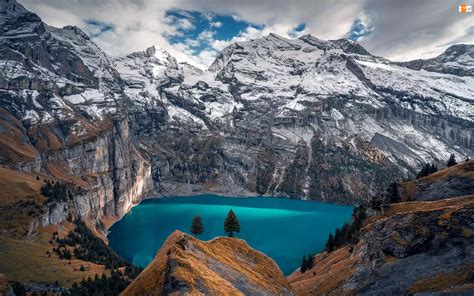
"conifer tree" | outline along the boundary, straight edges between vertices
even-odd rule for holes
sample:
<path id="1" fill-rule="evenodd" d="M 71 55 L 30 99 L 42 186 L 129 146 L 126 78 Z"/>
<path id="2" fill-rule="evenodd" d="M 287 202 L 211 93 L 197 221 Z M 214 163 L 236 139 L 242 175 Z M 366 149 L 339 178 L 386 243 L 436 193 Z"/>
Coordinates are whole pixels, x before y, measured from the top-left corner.
<path id="1" fill-rule="evenodd" d="M 204 226 L 201 217 L 198 215 L 197 215 L 193 218 L 192 223 L 189 231 L 197 237 L 204 232 Z"/>
<path id="2" fill-rule="evenodd" d="M 387 189 L 387 193 L 390 203 L 397 203 L 401 201 L 401 198 L 398 189 L 398 185 L 396 182 L 392 182 Z"/>
<path id="3" fill-rule="evenodd" d="M 434 163 L 433 163 L 430 168 L 430 172 L 428 173 L 432 174 L 438 171 L 437 165 Z"/>
<path id="4" fill-rule="evenodd" d="M 431 170 L 431 165 L 428 163 L 426 163 L 421 170 L 420 170 L 416 176 L 416 179 L 424 177 L 429 175 Z"/>
<path id="5" fill-rule="evenodd" d="M 450 167 L 456 165 L 457 163 L 455 159 L 455 158 L 454 154 L 451 154 L 449 159 L 447 163 L 447 167 Z"/>
<path id="6" fill-rule="evenodd" d="M 302 263 L 300 269 L 301 273 L 304 273 L 307 269 L 307 259 L 305 254 L 302 259 Z"/>
<path id="7" fill-rule="evenodd" d="M 332 233 L 331 233 L 328 238 L 326 245 L 326 251 L 329 253 L 333 251 L 334 249 L 334 237 Z"/>
<path id="8" fill-rule="evenodd" d="M 224 231 L 227 233 L 229 237 L 233 237 L 234 233 L 235 232 L 239 233 L 240 231 L 240 225 L 238 220 L 235 214 L 231 208 L 225 220 L 224 225 Z"/>
<path id="9" fill-rule="evenodd" d="M 306 262 L 306 270 L 311 270 L 309 269 L 313 268 L 314 264 L 313 259 L 313 254 L 310 254 L 309 253 L 308 258 Z"/>

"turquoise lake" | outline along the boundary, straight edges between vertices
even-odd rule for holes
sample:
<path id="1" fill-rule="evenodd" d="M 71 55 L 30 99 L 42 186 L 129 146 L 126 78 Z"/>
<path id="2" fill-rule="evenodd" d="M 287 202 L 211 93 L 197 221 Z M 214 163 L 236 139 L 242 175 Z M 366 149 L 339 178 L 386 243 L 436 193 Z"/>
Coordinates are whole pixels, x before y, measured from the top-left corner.
<path id="1" fill-rule="evenodd" d="M 312 253 L 317 253 L 323 250 L 329 233 L 350 219 L 354 207 L 290 199 L 266 197 L 232 198 L 213 195 L 200 195 L 198 196 L 165 198 L 145 200 L 135 207 L 126 216 L 111 227 L 108 237 L 110 245 L 123 258 L 136 265 L 144 267 L 150 263 L 166 238 L 176 229 L 189 233 L 189 227 L 194 216 L 198 214 L 202 217 L 205 229 L 203 234 L 198 237 L 203 240 L 208 240 L 218 236 L 225 236 L 223 224 L 229 210 L 233 209 L 239 220 L 242 232 L 236 234 L 236 237 L 245 239 L 250 246 L 270 256 L 279 266 L 285 275 L 292 273 L 301 263 L 302 256 Z"/>

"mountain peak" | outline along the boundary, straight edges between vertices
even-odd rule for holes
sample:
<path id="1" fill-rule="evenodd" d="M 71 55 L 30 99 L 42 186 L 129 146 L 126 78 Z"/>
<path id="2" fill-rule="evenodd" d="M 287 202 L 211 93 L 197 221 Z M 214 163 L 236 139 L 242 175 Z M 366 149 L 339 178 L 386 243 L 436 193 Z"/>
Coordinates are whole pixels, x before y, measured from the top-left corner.
<path id="1" fill-rule="evenodd" d="M 419 59 L 406 62 L 400 62 L 396 64 L 412 69 L 417 70 L 422 69 L 433 72 L 444 73 L 459 76 L 474 76 L 474 44 L 457 44 L 449 46 L 443 53 L 433 58 L 427 59 Z"/>
<path id="2" fill-rule="evenodd" d="M 179 231 L 175 231 L 165 242 L 150 265 L 132 282 L 122 295 L 149 295 L 154 293 L 166 295 L 175 293 L 184 294 L 223 295 L 274 295 L 278 294 L 287 295 L 291 294 L 293 290 L 274 261 L 262 253 L 252 249 L 243 239 L 221 237 L 205 242 Z"/>
<path id="3" fill-rule="evenodd" d="M 28 12 L 24 7 L 15 0 L 1 0 L 0 3 L 0 13 L 8 13 L 15 14 L 24 13 Z"/>
<path id="4" fill-rule="evenodd" d="M 130 54 L 126 56 L 132 58 L 156 59 L 161 62 L 169 61 L 170 60 L 174 60 L 174 58 L 169 52 L 162 48 L 155 45 L 153 45 L 143 50 L 145 51 L 139 51 Z"/>
<path id="5" fill-rule="evenodd" d="M 270 33 L 265 37 L 270 37 L 281 40 L 287 39 L 275 33 Z"/>
<path id="6" fill-rule="evenodd" d="M 146 49 L 145 52 L 147 57 L 154 57 L 158 59 L 159 60 L 167 60 L 173 57 L 169 54 L 169 52 L 162 48 L 154 45 L 152 45 L 152 46 Z"/>
<path id="7" fill-rule="evenodd" d="M 150 57 L 154 56 L 156 52 L 156 48 L 155 45 L 153 45 L 149 47 L 145 50 L 146 55 L 149 57 Z"/>
<path id="8" fill-rule="evenodd" d="M 445 50 L 440 56 L 458 57 L 467 53 L 474 59 L 474 44 L 454 44 L 456 45 L 452 45 Z"/>
<path id="9" fill-rule="evenodd" d="M 330 40 L 330 41 L 335 43 L 344 50 L 344 52 L 357 54 L 364 55 L 370 55 L 370 53 L 363 48 L 358 42 L 345 38 L 339 38 L 341 39 L 334 40 Z"/>
<path id="10" fill-rule="evenodd" d="M 78 27 L 76 26 L 68 25 L 63 27 L 63 30 L 72 32 L 73 33 L 79 36 L 80 36 L 86 40 L 90 40 L 90 37 L 83 31 Z"/>

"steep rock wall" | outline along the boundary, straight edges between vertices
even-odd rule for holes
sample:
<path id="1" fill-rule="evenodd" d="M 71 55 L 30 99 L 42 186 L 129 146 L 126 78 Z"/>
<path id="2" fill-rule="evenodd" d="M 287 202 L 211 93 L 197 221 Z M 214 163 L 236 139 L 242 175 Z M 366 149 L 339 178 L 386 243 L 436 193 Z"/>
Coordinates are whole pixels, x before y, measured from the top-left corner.
<path id="1" fill-rule="evenodd" d="M 85 187 L 71 199 L 67 202 L 58 203 L 50 202 L 43 207 L 42 225 L 56 224 L 67 218 L 69 213 L 74 217 L 79 217 L 88 221 L 98 221 L 103 215 L 120 218 L 131 208 L 133 204 L 139 202 L 153 187 L 150 165 L 141 155 L 134 146 L 129 136 L 128 124 L 126 120 L 118 120 L 113 122 L 111 128 L 103 132 L 92 140 L 72 146 L 67 146 L 62 149 L 42 155 L 42 169 L 51 170 L 49 165 L 54 164 L 62 170 L 66 178 L 79 178 L 84 181 Z M 29 166 L 23 164 L 23 170 Z"/>

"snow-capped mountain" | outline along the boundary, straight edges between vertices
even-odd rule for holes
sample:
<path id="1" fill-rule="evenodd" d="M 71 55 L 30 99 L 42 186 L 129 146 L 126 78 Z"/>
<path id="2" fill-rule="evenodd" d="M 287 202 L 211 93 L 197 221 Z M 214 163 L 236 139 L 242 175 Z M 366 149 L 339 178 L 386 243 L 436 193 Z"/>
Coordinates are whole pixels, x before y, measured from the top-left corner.
<path id="1" fill-rule="evenodd" d="M 37 170 L 44 170 L 44 160 L 52 149 L 70 149 L 69 145 L 84 145 L 102 133 L 118 128 L 117 120 L 126 121 L 128 129 L 120 131 L 130 136 L 130 146 L 111 149 L 115 152 L 131 149 L 149 162 L 156 189 L 164 194 L 210 191 L 231 194 L 261 194 L 344 202 L 355 202 L 369 197 L 389 181 L 413 172 L 425 161 L 444 161 L 452 152 L 459 158 L 473 154 L 474 104 L 473 45 L 454 45 L 436 59 L 397 63 L 374 56 L 357 43 L 344 39 L 326 41 L 308 35 L 295 39 L 288 39 L 272 34 L 259 39 L 235 43 L 222 50 L 208 70 L 202 71 L 188 64 L 180 64 L 167 52 L 157 47 L 118 58 L 109 58 L 77 27 L 54 28 L 44 24 L 40 18 L 13 1 L 0 2 L 0 104 L 4 129 L 0 138 L 15 134 L 14 142 L 2 145 L 10 156 L 1 158 L 2 163 L 30 168 L 26 163 L 35 161 Z M 22 144 L 32 153 L 25 153 Z"/>
<path id="2" fill-rule="evenodd" d="M 425 161 L 442 160 L 454 152 L 460 158 L 472 154 L 472 144 L 474 112 L 474 78 L 463 71 L 453 74 L 445 74 L 445 68 L 413 69 L 407 65 L 393 62 L 370 54 L 357 43 L 344 39 L 329 41 L 321 40 L 309 35 L 290 40 L 271 34 L 260 39 L 232 44 L 221 52 L 207 71 L 188 73 L 166 85 L 156 78 L 152 82 L 156 95 L 149 97 L 148 86 L 134 92 L 142 94 L 145 89 L 146 100 L 160 104 L 166 129 L 142 141 L 144 151 L 166 151 L 156 162 L 160 166 L 155 172 L 155 178 L 165 183 L 178 180 L 182 183 L 198 184 L 218 176 L 233 190 L 235 184 L 259 193 L 322 198 L 329 191 L 350 195 L 375 190 L 374 184 L 362 185 L 364 178 L 383 179 L 380 168 L 387 174 L 412 172 Z M 457 65 L 467 71 L 470 66 L 465 57 L 474 52 L 474 46 L 464 45 L 463 57 Z M 197 134 L 196 139 L 181 139 L 187 142 L 184 148 L 171 140 L 190 130 Z M 200 147 L 208 139 L 219 140 L 211 155 Z M 345 172 L 336 172 L 329 157 L 335 154 L 335 160 L 347 164 Z M 433 60 L 445 60 L 445 56 L 452 56 L 453 48 L 449 48 L 444 54 Z M 345 176 L 327 188 L 327 178 Z M 141 129 L 147 130 L 146 124 L 137 129 L 139 135 Z M 374 167 L 361 170 L 368 163 Z"/>
<path id="3" fill-rule="evenodd" d="M 472 45 L 462 44 L 458 44 L 450 47 L 442 54 L 434 58 L 426 60 L 417 60 L 398 64 L 417 70 L 424 69 L 428 71 L 451 74 L 459 76 L 474 76 L 474 53 L 472 49 Z"/>

